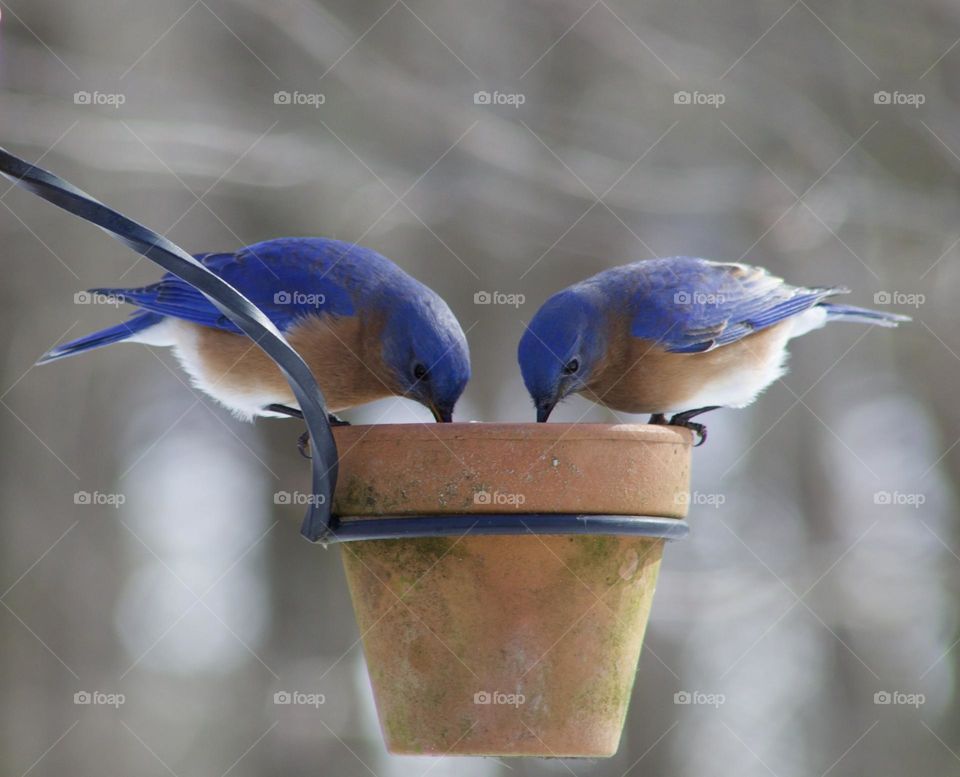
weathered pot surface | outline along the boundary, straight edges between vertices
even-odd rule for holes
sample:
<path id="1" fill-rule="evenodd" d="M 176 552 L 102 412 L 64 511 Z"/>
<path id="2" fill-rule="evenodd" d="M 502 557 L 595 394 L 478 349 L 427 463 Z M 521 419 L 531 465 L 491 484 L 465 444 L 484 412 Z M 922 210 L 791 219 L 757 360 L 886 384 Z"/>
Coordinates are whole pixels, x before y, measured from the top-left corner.
<path id="1" fill-rule="evenodd" d="M 664 540 L 640 536 L 557 535 L 471 535 L 351 542 L 341 546 L 383 732 L 391 753 L 608 757 L 617 750 L 653 596 Z M 335 512 L 356 518 L 434 513 L 513 513 L 536 512 L 642 515 L 682 518 L 686 514 L 691 436 L 685 431 L 658 426 L 534 424 L 444 424 L 335 428 L 341 460 Z"/>
<path id="2" fill-rule="evenodd" d="M 334 511 L 341 516 L 374 516 L 425 513 L 492 513 L 581 512 L 591 514 L 638 514 L 683 517 L 687 508 L 677 491 L 687 494 L 689 480 L 691 432 L 676 427 L 639 425 L 567 424 L 452 424 L 409 424 L 335 427 L 334 431 L 341 460 Z"/>

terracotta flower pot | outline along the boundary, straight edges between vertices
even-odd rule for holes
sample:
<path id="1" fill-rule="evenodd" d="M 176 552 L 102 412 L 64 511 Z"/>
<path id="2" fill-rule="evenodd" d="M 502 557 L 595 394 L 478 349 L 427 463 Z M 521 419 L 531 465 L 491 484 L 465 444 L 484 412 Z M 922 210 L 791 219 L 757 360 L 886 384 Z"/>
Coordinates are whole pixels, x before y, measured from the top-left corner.
<path id="1" fill-rule="evenodd" d="M 617 750 L 657 578 L 664 538 L 641 536 L 516 534 L 495 536 L 463 533 L 453 536 L 357 541 L 343 544 L 341 552 L 363 642 L 382 729 L 389 751 L 400 754 L 610 756 Z M 665 426 L 554 424 L 435 424 L 340 427 L 334 431 L 342 459 L 334 509 L 343 521 L 428 514 L 516 513 L 521 527 L 525 513 L 564 513 L 685 517 L 691 442 L 689 433 Z"/>

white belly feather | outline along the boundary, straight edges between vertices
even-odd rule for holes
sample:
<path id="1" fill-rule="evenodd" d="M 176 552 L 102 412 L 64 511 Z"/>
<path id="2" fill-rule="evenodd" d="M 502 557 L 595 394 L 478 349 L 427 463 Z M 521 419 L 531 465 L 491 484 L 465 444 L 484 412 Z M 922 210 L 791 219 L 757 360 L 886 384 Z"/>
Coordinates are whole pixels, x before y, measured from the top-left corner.
<path id="1" fill-rule="evenodd" d="M 827 311 L 820 307 L 813 307 L 788 320 L 788 324 L 777 333 L 778 341 L 768 345 L 766 356 L 759 361 L 725 372 L 700 389 L 694 396 L 683 401 L 682 407 L 671 408 L 663 412 L 674 413 L 701 407 L 714 406 L 741 408 L 750 404 L 769 386 L 785 374 L 788 355 L 786 344 L 792 339 L 824 326 L 827 322 Z"/>
<path id="2" fill-rule="evenodd" d="M 178 319 L 167 317 L 157 324 L 130 337 L 127 342 L 135 342 L 153 346 L 172 347 L 177 358 L 194 387 L 202 391 L 230 410 L 238 419 L 250 421 L 256 416 L 288 417 L 284 415 L 262 410 L 265 406 L 275 403 L 290 403 L 281 398 L 243 388 L 230 379 L 230 375 L 211 375 L 203 363 L 199 353 L 198 334 L 198 325 Z"/>

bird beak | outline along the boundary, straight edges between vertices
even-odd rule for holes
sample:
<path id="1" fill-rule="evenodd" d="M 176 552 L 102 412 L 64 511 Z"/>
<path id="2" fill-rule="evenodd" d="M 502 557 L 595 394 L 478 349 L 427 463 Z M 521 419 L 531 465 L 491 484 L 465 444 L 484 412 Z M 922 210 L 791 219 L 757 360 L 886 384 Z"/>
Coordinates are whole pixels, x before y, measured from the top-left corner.
<path id="1" fill-rule="evenodd" d="M 432 402 L 429 407 L 437 423 L 448 423 L 452 422 L 452 408 L 440 408 Z"/>
<path id="2" fill-rule="evenodd" d="M 555 400 L 548 400 L 537 404 L 537 422 L 542 423 L 547 421 L 557 403 Z"/>

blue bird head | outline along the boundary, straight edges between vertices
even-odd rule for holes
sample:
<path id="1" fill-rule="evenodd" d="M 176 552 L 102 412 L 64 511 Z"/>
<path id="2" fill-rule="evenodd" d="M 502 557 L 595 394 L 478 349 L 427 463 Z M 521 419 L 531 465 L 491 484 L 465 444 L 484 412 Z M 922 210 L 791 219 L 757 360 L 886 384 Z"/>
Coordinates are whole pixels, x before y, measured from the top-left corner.
<path id="1" fill-rule="evenodd" d="M 593 289 L 585 286 L 574 286 L 558 293 L 549 299 L 534 316 L 519 343 L 518 358 L 524 382 L 536 408 L 538 422 L 545 422 L 556 405 L 567 396 L 585 389 L 603 358 L 605 346 L 603 314 Z"/>
<path id="2" fill-rule="evenodd" d="M 382 337 L 382 359 L 392 373 L 397 393 L 415 400 L 429 409 L 437 422 L 451 422 L 455 405 L 470 379 L 470 359 L 466 338 L 459 323 L 445 302 L 435 293 L 427 287 L 415 282 L 416 288 L 406 291 L 389 307 Z"/>

